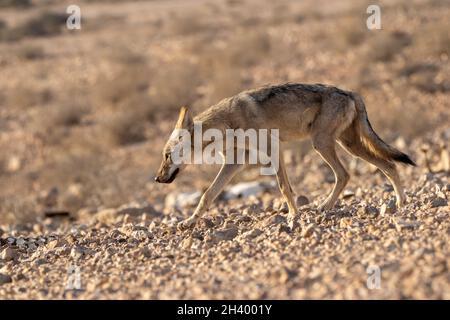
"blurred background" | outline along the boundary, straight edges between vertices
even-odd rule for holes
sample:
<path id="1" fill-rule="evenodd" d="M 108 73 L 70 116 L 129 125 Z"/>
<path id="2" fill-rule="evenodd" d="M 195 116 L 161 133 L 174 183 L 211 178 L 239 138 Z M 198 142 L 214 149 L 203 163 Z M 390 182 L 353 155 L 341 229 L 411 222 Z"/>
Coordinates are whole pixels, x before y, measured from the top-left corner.
<path id="1" fill-rule="evenodd" d="M 360 92 L 365 98 L 369 116 L 375 129 L 389 143 L 400 141 L 404 147 L 436 130 L 449 127 L 450 93 L 450 1 L 446 0 L 336 1 L 314 0 L 175 0 L 129 1 L 93 0 L 74 1 L 38 0 L 0 0 L 0 224 L 26 222 L 40 217 L 45 207 L 75 213 L 84 208 L 116 207 L 131 201 L 148 201 L 158 206 L 170 190 L 201 189 L 208 185 L 216 168 L 191 168 L 172 185 L 157 185 L 150 180 L 160 162 L 162 148 L 175 123 L 180 106 L 189 105 L 196 113 L 226 97 L 247 89 L 270 83 L 288 82 L 325 83 Z M 382 30 L 367 30 L 368 4 L 378 4 L 381 8 Z M 74 3 L 81 8 L 81 30 L 68 30 L 66 8 Z M 297 143 L 287 146 L 294 158 L 309 153 L 309 143 Z M 247 172 L 235 179 L 244 180 L 253 178 L 253 172 Z M 293 183 L 299 192 L 303 188 L 300 180 Z"/>

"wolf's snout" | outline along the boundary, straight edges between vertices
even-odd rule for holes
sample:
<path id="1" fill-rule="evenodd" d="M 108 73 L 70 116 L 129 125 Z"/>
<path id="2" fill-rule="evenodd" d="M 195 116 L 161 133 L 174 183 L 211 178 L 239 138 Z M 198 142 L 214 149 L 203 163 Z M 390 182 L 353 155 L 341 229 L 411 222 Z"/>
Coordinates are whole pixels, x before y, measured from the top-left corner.
<path id="1" fill-rule="evenodd" d="M 159 176 L 156 176 L 154 179 L 155 182 L 160 183 L 161 182 Z"/>

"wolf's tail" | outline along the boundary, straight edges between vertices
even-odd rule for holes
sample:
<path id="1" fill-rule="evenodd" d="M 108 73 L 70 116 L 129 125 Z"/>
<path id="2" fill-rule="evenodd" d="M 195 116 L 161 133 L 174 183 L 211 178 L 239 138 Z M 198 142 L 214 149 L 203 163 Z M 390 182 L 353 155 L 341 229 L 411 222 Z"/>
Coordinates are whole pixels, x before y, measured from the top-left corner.
<path id="1" fill-rule="evenodd" d="M 360 95 L 353 93 L 352 95 L 357 113 L 355 120 L 355 128 L 358 133 L 365 148 L 375 156 L 390 161 L 394 161 L 404 163 L 409 165 L 416 166 L 413 160 L 409 156 L 384 142 L 376 133 L 369 122 L 364 102 Z"/>

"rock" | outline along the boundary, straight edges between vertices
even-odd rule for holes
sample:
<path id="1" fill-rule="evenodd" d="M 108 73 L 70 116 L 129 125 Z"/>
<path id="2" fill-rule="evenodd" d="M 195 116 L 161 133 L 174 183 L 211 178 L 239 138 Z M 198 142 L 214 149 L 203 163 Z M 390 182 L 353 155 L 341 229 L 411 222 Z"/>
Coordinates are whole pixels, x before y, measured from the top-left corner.
<path id="1" fill-rule="evenodd" d="M 131 237 L 139 241 L 144 241 L 149 238 L 150 238 L 150 233 L 146 230 L 135 230 L 131 232 Z"/>
<path id="2" fill-rule="evenodd" d="M 94 253 L 91 249 L 81 246 L 76 246 L 71 249 L 70 256 L 75 259 L 77 260 L 83 257 L 88 255 L 92 255 Z"/>
<path id="3" fill-rule="evenodd" d="M 412 229 L 416 228 L 420 226 L 420 222 L 414 221 L 409 221 L 401 219 L 394 219 L 394 225 L 398 232 L 400 232 L 404 229 Z"/>
<path id="4" fill-rule="evenodd" d="M 26 242 L 24 238 L 17 238 L 16 241 L 16 246 L 22 247 L 23 246 L 27 243 Z"/>
<path id="5" fill-rule="evenodd" d="M 238 234 L 238 229 L 235 227 L 229 227 L 231 228 L 226 228 L 221 230 L 217 230 L 213 232 L 212 236 L 214 240 L 220 241 L 227 240 L 231 240 L 235 238 Z"/>
<path id="6" fill-rule="evenodd" d="M 435 197 L 431 202 L 431 207 L 434 208 L 439 207 L 446 206 L 448 205 L 448 201 L 444 198 L 440 197 Z"/>
<path id="7" fill-rule="evenodd" d="M 5 261 L 9 261 L 14 260 L 17 256 L 17 252 L 13 249 L 9 247 L 8 247 L 4 249 L 0 255 L 0 258 Z"/>
<path id="8" fill-rule="evenodd" d="M 53 239 L 47 243 L 46 247 L 51 250 L 56 248 L 61 247 L 65 245 L 69 245 L 67 244 L 69 243 L 62 239 L 56 240 L 58 239 Z"/>
<path id="9" fill-rule="evenodd" d="M 371 217 L 376 216 L 380 213 L 378 209 L 376 207 L 369 205 L 365 205 L 365 206 L 359 209 L 359 211 L 363 211 L 362 212 L 365 216 L 369 216 Z"/>
<path id="10" fill-rule="evenodd" d="M 350 190 L 347 189 L 343 191 L 342 195 L 343 199 L 347 199 L 352 197 L 356 195 L 355 194 L 352 190 Z"/>
<path id="11" fill-rule="evenodd" d="M 297 208 L 301 207 L 305 205 L 309 204 L 309 199 L 305 196 L 301 195 L 297 197 L 296 202 Z"/>
<path id="12" fill-rule="evenodd" d="M 5 167 L 6 171 L 6 172 L 13 173 L 14 173 L 20 170 L 22 165 L 21 159 L 17 156 L 11 156 L 8 160 Z"/>
<path id="13" fill-rule="evenodd" d="M 117 210 L 113 209 L 106 209 L 99 212 L 97 212 L 95 216 L 99 222 L 107 224 L 114 222 L 117 215 Z"/>
<path id="14" fill-rule="evenodd" d="M 253 205 L 246 207 L 242 212 L 243 215 L 253 215 L 261 212 L 261 208 L 258 206 L 254 204 Z"/>
<path id="15" fill-rule="evenodd" d="M 277 225 L 279 224 L 286 223 L 286 218 L 278 214 L 275 214 L 265 220 L 264 225 L 266 227 L 273 225 Z"/>
<path id="16" fill-rule="evenodd" d="M 386 214 L 391 214 L 396 212 L 396 205 L 394 200 L 392 200 L 387 203 L 388 204 L 384 203 L 383 204 L 380 209 L 380 215 L 383 216 Z"/>
<path id="17" fill-rule="evenodd" d="M 6 274 L 0 273 L 0 285 L 6 284 L 8 283 L 12 283 L 12 279 L 11 276 L 10 276 Z"/>
<path id="18" fill-rule="evenodd" d="M 254 182 L 242 182 L 230 187 L 225 191 L 224 195 L 224 199 L 229 200 L 239 198 L 245 198 L 256 195 L 260 194 L 267 190 L 269 186 L 261 182 L 256 181 Z"/>
<path id="19" fill-rule="evenodd" d="M 243 234 L 243 238 L 244 237 L 247 239 L 253 239 L 257 237 L 263 233 L 264 232 L 259 229 L 255 229 L 251 230 Z"/>
<path id="20" fill-rule="evenodd" d="M 310 237 L 313 233 L 315 229 L 314 224 L 310 224 L 306 226 L 302 231 L 301 236 L 305 238 L 306 238 Z"/>
<path id="21" fill-rule="evenodd" d="M 165 199 L 165 206 L 169 208 L 175 208 L 180 210 L 184 208 L 191 207 L 193 207 L 197 205 L 200 199 L 201 195 L 202 195 L 200 191 L 195 192 L 173 193 L 168 194 Z"/>
<path id="22" fill-rule="evenodd" d="M 192 239 L 193 241 L 192 237 L 188 237 L 186 238 L 182 241 L 180 245 L 181 245 L 182 248 L 186 250 L 191 248 L 192 244 Z"/>

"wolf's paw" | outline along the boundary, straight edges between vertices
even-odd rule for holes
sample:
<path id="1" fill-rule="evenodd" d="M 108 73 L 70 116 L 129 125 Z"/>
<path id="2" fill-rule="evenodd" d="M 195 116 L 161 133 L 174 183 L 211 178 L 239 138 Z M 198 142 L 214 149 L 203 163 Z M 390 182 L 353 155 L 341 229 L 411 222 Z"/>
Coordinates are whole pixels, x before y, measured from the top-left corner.
<path id="1" fill-rule="evenodd" d="M 178 223 L 177 228 L 178 230 L 183 231 L 190 229 L 194 227 L 196 223 L 196 219 L 191 217 L 189 218 L 184 220 Z"/>

